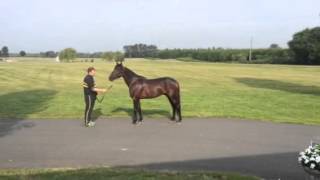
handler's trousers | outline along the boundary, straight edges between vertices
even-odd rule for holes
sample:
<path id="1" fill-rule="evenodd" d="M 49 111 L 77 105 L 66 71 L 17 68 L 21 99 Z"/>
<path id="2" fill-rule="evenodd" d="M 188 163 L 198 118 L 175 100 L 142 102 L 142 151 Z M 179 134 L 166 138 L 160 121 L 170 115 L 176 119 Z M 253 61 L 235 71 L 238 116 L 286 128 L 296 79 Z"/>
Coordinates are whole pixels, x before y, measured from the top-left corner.
<path id="1" fill-rule="evenodd" d="M 85 115 L 84 117 L 85 121 L 85 125 L 87 125 L 92 119 L 91 120 L 91 115 L 93 110 L 96 98 L 96 96 L 95 95 L 85 94 L 84 93 L 85 98 L 84 96 L 85 100 Z"/>

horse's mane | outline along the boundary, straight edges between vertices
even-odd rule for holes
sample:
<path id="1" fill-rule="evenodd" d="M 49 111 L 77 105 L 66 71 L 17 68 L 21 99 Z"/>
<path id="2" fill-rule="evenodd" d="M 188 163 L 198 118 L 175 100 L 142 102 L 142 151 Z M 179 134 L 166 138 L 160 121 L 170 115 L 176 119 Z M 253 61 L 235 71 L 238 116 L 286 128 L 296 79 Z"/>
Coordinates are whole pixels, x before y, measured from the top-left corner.
<path id="1" fill-rule="evenodd" d="M 124 67 L 125 71 L 128 72 L 129 75 L 132 76 L 133 76 L 146 79 L 145 77 L 137 74 L 128 68 L 126 67 Z"/>

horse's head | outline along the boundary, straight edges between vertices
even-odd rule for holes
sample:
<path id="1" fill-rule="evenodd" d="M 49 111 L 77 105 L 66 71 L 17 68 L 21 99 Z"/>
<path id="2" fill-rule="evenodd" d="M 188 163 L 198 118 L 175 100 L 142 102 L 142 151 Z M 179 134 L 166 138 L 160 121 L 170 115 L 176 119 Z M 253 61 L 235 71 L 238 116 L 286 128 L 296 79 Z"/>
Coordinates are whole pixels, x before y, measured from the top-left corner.
<path id="1" fill-rule="evenodd" d="M 121 77 L 122 77 L 124 68 L 121 61 L 119 64 L 117 61 L 117 63 L 114 68 L 114 69 L 110 75 L 109 78 L 110 81 L 112 81 Z"/>

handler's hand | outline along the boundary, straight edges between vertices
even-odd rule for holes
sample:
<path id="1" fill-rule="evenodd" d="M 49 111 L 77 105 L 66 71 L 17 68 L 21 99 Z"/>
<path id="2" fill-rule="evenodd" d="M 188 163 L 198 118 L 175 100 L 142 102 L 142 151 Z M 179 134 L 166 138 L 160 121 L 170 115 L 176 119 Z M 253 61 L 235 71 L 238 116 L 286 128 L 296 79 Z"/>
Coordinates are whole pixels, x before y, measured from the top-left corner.
<path id="1" fill-rule="evenodd" d="M 102 94 L 103 93 L 107 92 L 107 90 L 105 89 L 101 89 Z"/>

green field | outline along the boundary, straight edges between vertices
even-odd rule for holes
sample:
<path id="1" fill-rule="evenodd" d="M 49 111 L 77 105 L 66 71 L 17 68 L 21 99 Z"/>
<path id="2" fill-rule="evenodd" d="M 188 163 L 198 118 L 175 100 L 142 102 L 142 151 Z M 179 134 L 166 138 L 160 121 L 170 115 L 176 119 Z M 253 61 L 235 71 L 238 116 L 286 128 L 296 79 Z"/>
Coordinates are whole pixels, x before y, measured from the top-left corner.
<path id="1" fill-rule="evenodd" d="M 180 172 L 152 172 L 139 170 L 121 169 L 99 168 L 93 168 L 89 169 L 30 169 L 8 170 L 0 170 L 0 180 L 15 180 L 19 179 L 24 180 L 45 180 L 49 179 L 66 180 L 98 180 L 103 179 L 118 180 L 152 180 L 156 179 L 161 180 L 191 180 L 195 179 L 200 180 L 257 180 L 258 178 L 254 177 L 246 176 L 230 173 L 222 173 L 200 172 L 190 172 L 186 173 Z"/>
<path id="2" fill-rule="evenodd" d="M 251 64 L 233 64 L 177 61 L 173 60 L 158 60 L 126 59 L 125 65 L 139 74 L 151 78 L 165 76 L 172 76 L 180 82 L 182 98 L 182 116 L 187 117 L 220 117 L 253 119 L 279 122 L 313 124 L 320 124 L 320 66 L 255 65 Z M 107 77 L 114 67 L 114 63 L 106 62 L 84 63 L 80 62 L 70 63 L 56 63 L 51 59 L 20 59 L 19 61 L 10 63 L 0 63 L 0 118 L 51 118 L 55 119 L 66 118 L 73 118 L 82 119 L 84 106 L 81 82 L 86 73 L 85 71 L 88 66 L 95 66 L 97 70 L 96 82 L 99 87 L 106 87 L 113 84 L 112 90 L 107 94 L 102 104 L 97 103 L 95 112 L 96 116 L 109 117 L 128 117 L 128 122 L 132 109 L 132 102 L 129 97 L 127 88 L 122 79 L 116 81 L 112 83 L 108 81 Z M 142 109 L 145 117 L 168 117 L 172 111 L 166 97 L 161 97 L 156 99 L 142 101 Z"/>

